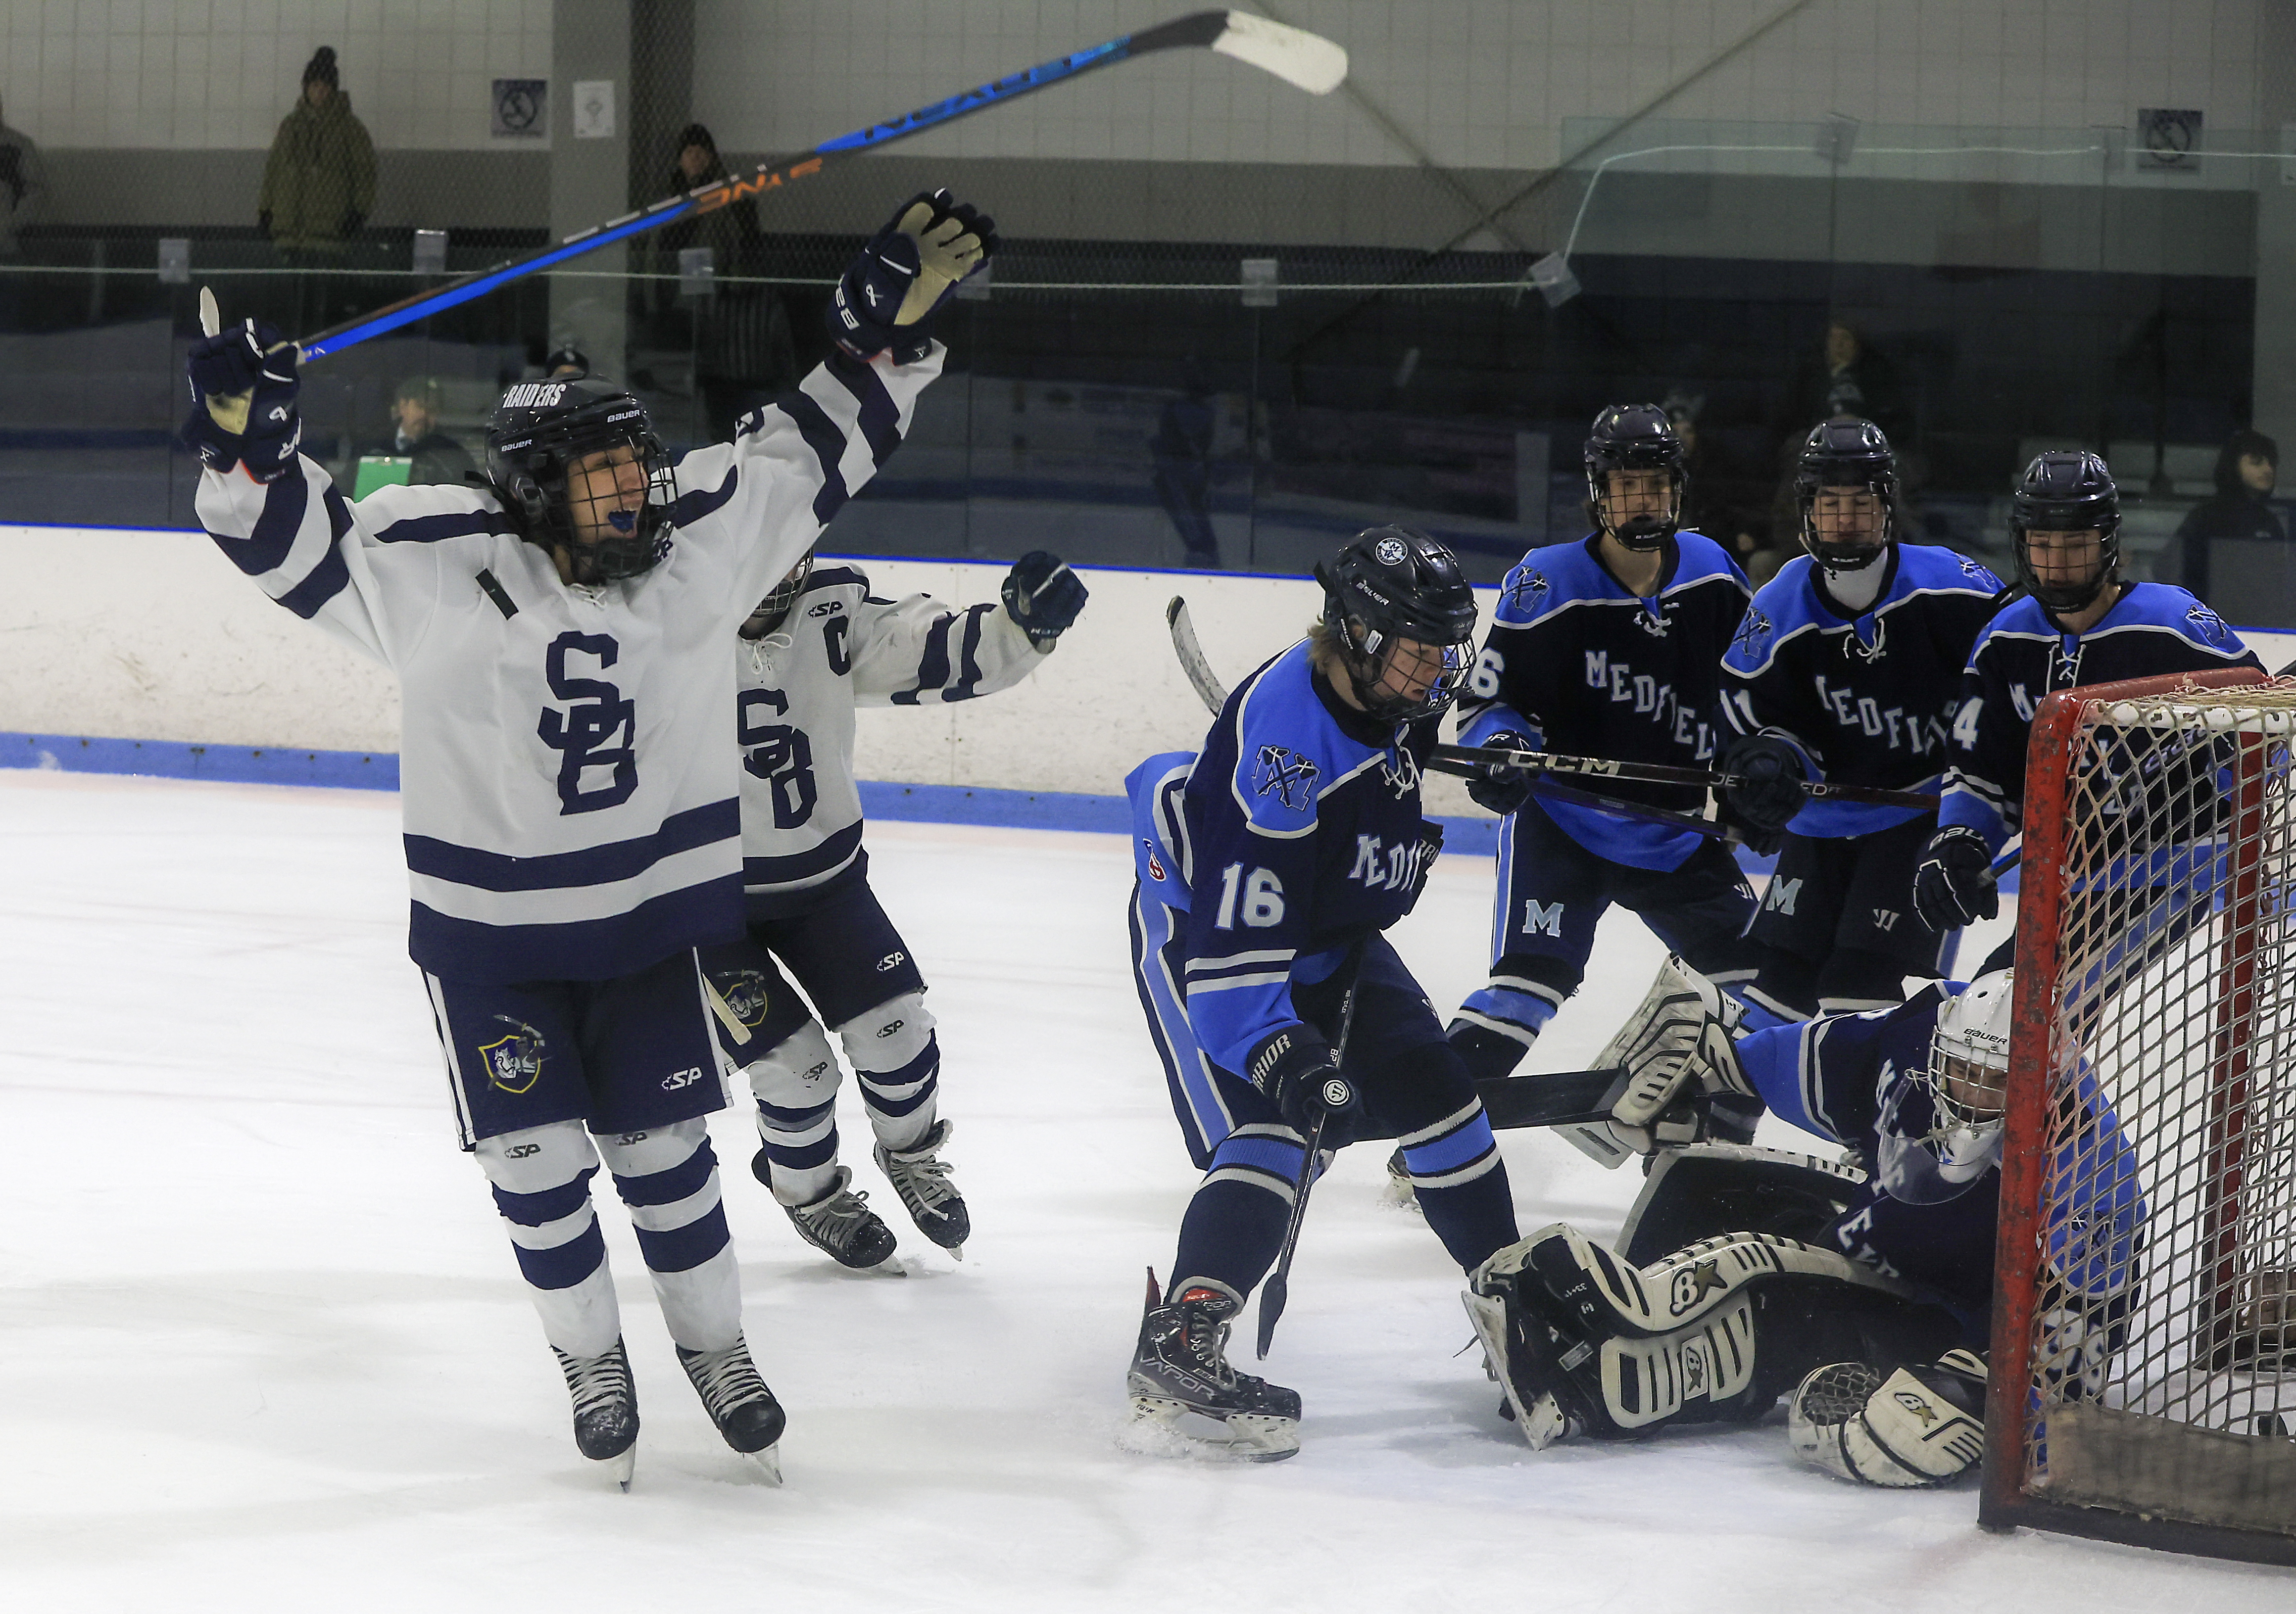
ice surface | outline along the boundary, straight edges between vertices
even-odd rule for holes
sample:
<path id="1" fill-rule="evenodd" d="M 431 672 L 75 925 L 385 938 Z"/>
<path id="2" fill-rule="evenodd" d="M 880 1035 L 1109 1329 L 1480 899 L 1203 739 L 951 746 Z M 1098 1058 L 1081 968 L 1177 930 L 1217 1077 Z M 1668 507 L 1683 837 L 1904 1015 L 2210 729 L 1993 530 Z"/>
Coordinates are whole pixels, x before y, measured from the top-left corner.
<path id="1" fill-rule="evenodd" d="M 1306 1396 L 1302 1454 L 1269 1468 L 1152 1459 L 1117 1446 L 1144 1266 L 1164 1267 L 1191 1179 L 1129 984 L 1122 912 L 1129 861 L 1117 837 L 887 824 L 870 831 L 876 884 L 933 983 L 956 1169 L 977 1228 L 960 1267 L 914 1234 L 870 1163 L 849 1085 L 846 1157 L 902 1233 L 911 1281 L 846 1274 L 802 1245 L 745 1171 L 751 1134 L 737 1110 L 717 1123 L 755 1355 L 791 1413 L 782 1491 L 758 1486 L 718 1440 L 675 1365 L 619 1206 L 603 1202 L 645 1421 L 635 1489 L 621 1496 L 574 1453 L 563 1392 L 475 1167 L 455 1151 L 437 1047 L 404 942 L 397 800 L 384 795 L 0 773 L 0 1080 L 8 1117 L 0 1283 L 0 1605 L 49 1609 L 989 1610 L 1538 1608 L 1927 1610 L 2289 1608 L 2296 1576 L 2046 1537 L 1980 1534 L 1972 1494 L 1864 1491 L 1792 1464 L 1779 1426 L 1532 1453 L 1496 1418 L 1444 1258 L 1421 1221 L 1380 1203 L 1382 1149 L 1350 1150 L 1316 1195 L 1269 1371 Z M 1398 943 L 1445 1007 L 1480 975 L 1489 873 L 1448 860 Z M 1635 1186 L 1544 1135 L 1505 1138 L 1523 1226 L 1561 1218 L 1613 1231 Z M 1591 984 L 1540 1044 L 1550 1068 L 1582 1064 L 1646 983 L 1659 951 L 1630 921 L 1606 923 Z"/>

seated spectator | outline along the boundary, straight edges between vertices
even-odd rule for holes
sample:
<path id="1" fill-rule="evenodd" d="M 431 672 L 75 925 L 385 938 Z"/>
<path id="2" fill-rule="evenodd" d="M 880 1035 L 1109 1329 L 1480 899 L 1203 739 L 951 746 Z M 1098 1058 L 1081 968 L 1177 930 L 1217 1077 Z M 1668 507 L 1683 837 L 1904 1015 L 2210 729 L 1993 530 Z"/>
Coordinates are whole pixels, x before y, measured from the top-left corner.
<path id="1" fill-rule="evenodd" d="M 1768 521 L 1758 511 L 1765 495 L 1759 482 L 1748 478 L 1718 442 L 1700 433 L 1696 415 L 1702 399 L 1671 393 L 1664 405 L 1677 438 L 1683 443 L 1687 485 L 1681 523 L 1719 542 L 1758 586 L 1775 573 L 1786 557 L 1764 540 Z"/>
<path id="2" fill-rule="evenodd" d="M 1808 357 L 1798 368 L 1775 424 L 1775 436 L 1796 456 L 1810 428 L 1825 420 L 1845 416 L 1868 419 L 1882 429 L 1901 456 L 1914 446 L 1909 441 L 1912 424 L 1897 370 L 1885 356 L 1869 348 L 1855 328 L 1837 319 L 1827 326 L 1818 352 Z"/>
<path id="3" fill-rule="evenodd" d="M 412 464 L 405 482 L 416 484 L 464 484 L 478 470 L 472 454 L 458 441 L 439 429 L 438 421 L 442 408 L 441 387 L 436 377 L 414 376 L 400 383 L 392 409 L 396 430 L 389 441 L 367 448 L 366 456 L 411 459 Z M 369 479 L 362 475 L 359 485 L 364 489 Z"/>
<path id="4" fill-rule="evenodd" d="M 2176 584 L 2214 605 L 2210 593 L 2210 548 L 2215 540 L 2264 539 L 2284 545 L 2287 532 L 2268 502 L 2276 482 L 2277 449 L 2274 439 L 2248 428 L 2234 432 L 2221 449 L 2214 472 L 2215 493 L 2194 506 L 2152 561 L 2152 580 Z"/>

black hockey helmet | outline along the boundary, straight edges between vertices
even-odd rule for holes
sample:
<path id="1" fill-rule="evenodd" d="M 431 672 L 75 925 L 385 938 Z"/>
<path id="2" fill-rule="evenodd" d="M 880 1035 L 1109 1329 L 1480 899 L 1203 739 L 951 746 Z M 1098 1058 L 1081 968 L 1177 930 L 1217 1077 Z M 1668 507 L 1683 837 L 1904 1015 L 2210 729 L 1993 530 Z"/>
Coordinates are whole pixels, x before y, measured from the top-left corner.
<path id="1" fill-rule="evenodd" d="M 1355 696 L 1366 711 L 1382 721 L 1400 723 L 1439 714 L 1456 701 L 1473 664 L 1476 607 L 1472 591 L 1450 549 L 1409 526 L 1388 525 L 1365 530 L 1314 570 L 1326 594 L 1322 622 L 1341 650 Z M 1401 641 L 1414 641 L 1431 652 L 1417 667 L 1395 665 L 1395 654 Z M 1427 687 L 1419 696 L 1386 687 L 1391 675 L 1409 684 L 1424 676 Z"/>
<path id="2" fill-rule="evenodd" d="M 2019 583 L 2041 605 L 2053 611 L 2079 611 L 2093 602 L 2112 576 L 2120 560 L 2118 488 L 2103 459 L 2089 452 L 2064 450 L 2042 453 L 2029 464 L 2013 495 L 2010 519 L 2015 573 Z M 2028 534 L 2032 531 L 2078 531 L 2091 529 L 2100 535 L 2099 562 L 2094 577 L 2082 583 L 2042 583 L 2033 567 Z"/>
<path id="3" fill-rule="evenodd" d="M 742 638 L 756 640 L 773 633 L 782 623 L 806 587 L 815 563 L 814 551 L 809 548 L 765 596 L 739 630 Z"/>
<path id="4" fill-rule="evenodd" d="M 1596 525 L 1630 550 L 1656 550 L 1678 530 L 1687 481 L 1684 449 L 1664 408 L 1653 404 L 1609 405 L 1596 415 L 1583 449 L 1590 515 Z M 1616 523 L 1606 515 L 1611 471 L 1659 470 L 1669 473 L 1669 508 L 1663 516 L 1640 514 Z"/>
<path id="5" fill-rule="evenodd" d="M 640 575 L 667 555 L 676 484 L 669 459 L 642 404 L 619 384 L 597 377 L 578 374 L 552 380 L 521 383 L 508 389 L 489 418 L 486 437 L 486 474 L 523 538 L 548 550 L 566 550 L 578 582 L 609 581 Z M 644 479 L 644 498 L 634 509 L 620 509 L 619 498 L 594 495 L 597 511 L 578 523 L 569 471 L 585 456 L 627 448 Z M 605 535 L 583 541 L 582 532 L 603 529 Z"/>
<path id="6" fill-rule="evenodd" d="M 1803 546 L 1821 567 L 1834 572 L 1859 570 L 1883 557 L 1898 533 L 1898 489 L 1893 450 L 1882 429 L 1866 419 L 1841 416 L 1817 424 L 1808 435 L 1799 458 L 1794 481 Z M 1827 489 L 1865 490 L 1874 494 L 1881 507 L 1882 524 L 1879 543 L 1869 547 L 1826 540 L 1818 534 L 1815 504 L 1820 490 Z"/>

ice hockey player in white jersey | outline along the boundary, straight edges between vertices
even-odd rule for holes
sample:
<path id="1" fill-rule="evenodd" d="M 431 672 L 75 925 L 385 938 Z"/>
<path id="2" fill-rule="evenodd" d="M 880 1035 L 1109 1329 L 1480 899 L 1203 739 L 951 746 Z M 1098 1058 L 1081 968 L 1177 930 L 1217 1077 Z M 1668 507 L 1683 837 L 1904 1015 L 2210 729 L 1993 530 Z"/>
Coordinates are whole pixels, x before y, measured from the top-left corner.
<path id="1" fill-rule="evenodd" d="M 857 1077 L 875 1141 L 875 1160 L 921 1231 L 961 1259 L 970 1214 L 939 1157 L 952 1124 L 938 1117 L 939 1043 L 915 957 L 882 908 L 868 881 L 862 809 L 853 769 L 857 705 L 939 705 L 1014 686 L 1044 663 L 1086 600 L 1086 588 L 1060 557 L 1037 550 L 1021 557 L 1003 583 L 1003 602 L 957 609 L 921 593 L 896 601 L 872 596 L 867 577 L 851 563 L 801 558 L 740 628 L 738 718 L 747 933 L 739 940 L 702 948 L 701 964 L 722 1003 L 718 1036 L 726 1058 L 748 1075 L 761 1143 L 751 1165 L 803 1238 L 847 1267 L 903 1270 L 892 1260 L 897 1240 L 840 1165 L 834 1108 L 840 1073 L 824 1026 L 833 1028 Z"/>
<path id="2" fill-rule="evenodd" d="M 398 673 L 403 696 L 402 803 L 412 895 L 410 943 L 445 1050 L 460 1138 L 483 1170 L 572 1397 L 577 1446 L 627 1486 L 636 1461 L 636 1400 L 589 1182 L 603 1159 L 627 1206 L 680 1362 L 723 1437 L 772 1474 L 784 1417 L 742 1341 L 738 1282 L 704 1117 L 722 1104 L 695 947 L 742 931 L 739 762 L 725 737 L 735 707 L 732 635 L 750 605 L 809 549 L 823 526 L 898 445 L 943 358 L 928 317 L 995 245 L 993 224 L 939 192 L 907 202 L 844 273 L 829 310 L 839 349 L 793 391 L 744 418 L 734 442 L 697 449 L 673 465 L 637 400 L 613 383 L 582 375 L 512 386 L 489 422 L 487 487 L 388 487 L 354 506 L 299 451 L 296 350 L 255 321 L 193 345 L 188 370 L 195 407 L 184 434 L 205 464 L 196 508 L 219 548 L 277 603 Z"/>

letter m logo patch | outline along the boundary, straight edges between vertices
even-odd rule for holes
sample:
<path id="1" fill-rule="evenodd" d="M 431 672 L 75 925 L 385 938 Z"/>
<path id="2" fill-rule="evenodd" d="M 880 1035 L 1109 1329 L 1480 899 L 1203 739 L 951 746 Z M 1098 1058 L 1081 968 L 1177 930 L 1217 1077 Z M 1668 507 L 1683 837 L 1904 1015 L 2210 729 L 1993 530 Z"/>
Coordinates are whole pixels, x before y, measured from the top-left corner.
<path id="1" fill-rule="evenodd" d="M 1543 904 L 1535 900 L 1526 900 L 1522 932 L 1525 935 L 1542 934 L 1560 939 L 1564 904 L 1560 902 L 1549 904 Z"/>
<path id="2" fill-rule="evenodd" d="M 1773 877 L 1767 888 L 1764 906 L 1767 910 L 1791 916 L 1795 914 L 1798 897 L 1803 882 L 1801 877 L 1784 879 Z"/>

